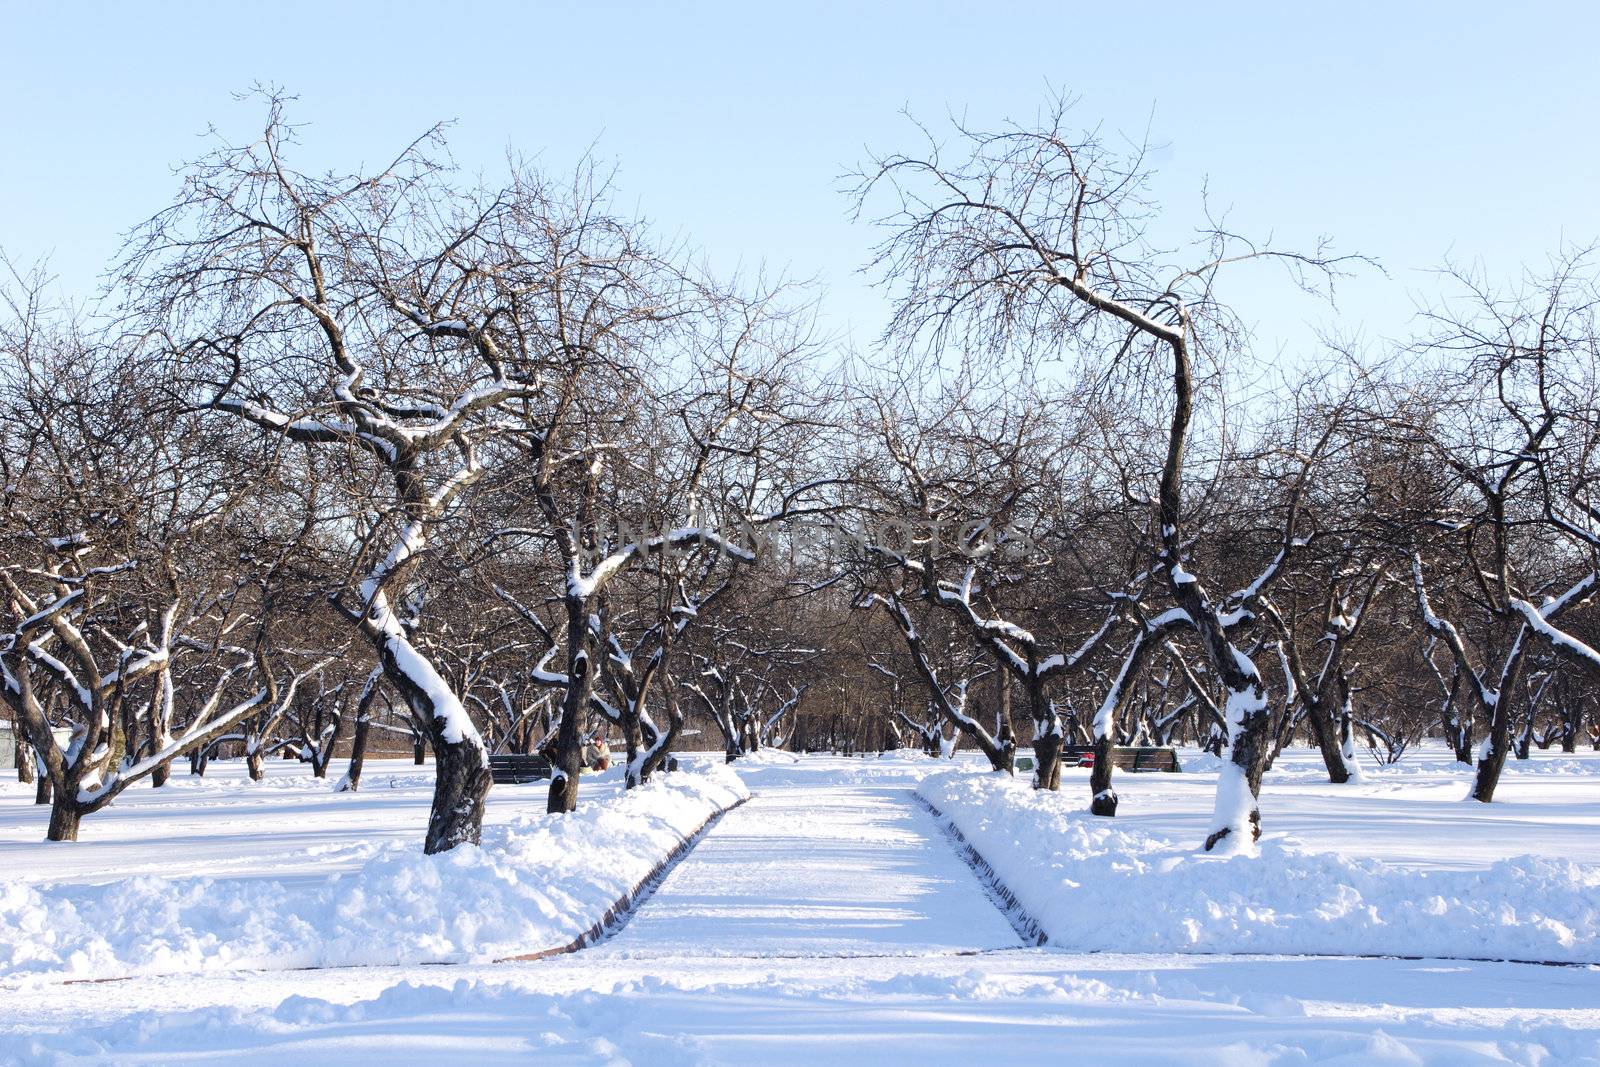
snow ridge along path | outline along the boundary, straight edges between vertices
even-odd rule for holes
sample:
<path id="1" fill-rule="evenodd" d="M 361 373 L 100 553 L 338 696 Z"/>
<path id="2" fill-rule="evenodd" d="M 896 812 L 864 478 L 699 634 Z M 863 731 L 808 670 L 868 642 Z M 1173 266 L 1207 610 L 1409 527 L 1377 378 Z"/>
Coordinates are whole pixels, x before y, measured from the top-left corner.
<path id="1" fill-rule="evenodd" d="M 967 840 L 955 823 L 918 792 L 914 797 L 936 820 L 951 845 L 975 872 L 984 883 L 992 903 L 1006 916 L 1024 945 L 1041 946 L 1048 942 L 1048 935 L 1021 903 L 982 854 Z"/>
<path id="2" fill-rule="evenodd" d="M 949 819 L 1056 947 L 1096 951 L 1227 952 L 1338 956 L 1374 956 L 1586 966 L 1600 964 L 1600 863 L 1535 856 L 1508 856 L 1481 870 L 1414 870 L 1380 860 L 1312 851 L 1277 834 L 1262 839 L 1260 857 L 1218 857 L 1197 852 L 1192 842 L 1159 838 L 1133 828 L 1133 820 L 1094 818 L 1070 795 L 1037 791 L 1004 776 L 947 771 L 923 778 L 918 794 Z M 1115 924 L 1084 923 L 1084 915 L 1118 915 Z M 1048 843 L 1046 848 L 1020 848 L 1021 841 Z"/>
<path id="3" fill-rule="evenodd" d="M 497 963 L 525 962 L 578 951 L 613 936 L 627 924 L 636 910 L 649 899 L 661 882 L 681 860 L 727 813 L 745 803 L 749 798 L 745 796 L 709 816 L 700 827 L 684 839 L 629 891 L 616 900 L 591 928 L 566 945 L 506 957 L 493 961 Z"/>
<path id="4" fill-rule="evenodd" d="M 600 937 L 608 920 L 715 816 L 750 795 L 740 777 L 723 767 L 664 776 L 640 789 L 594 801 L 573 815 L 551 816 L 542 813 L 542 791 L 509 794 L 504 802 L 528 808 L 485 830 L 483 845 L 423 856 L 414 843 L 386 843 L 355 869 L 315 881 L 267 876 L 225 879 L 145 875 L 99 884 L 37 884 L 0 879 L 0 988 L 34 981 L 97 980 L 156 974 L 235 969 L 300 969 L 479 962 L 568 950 Z"/>

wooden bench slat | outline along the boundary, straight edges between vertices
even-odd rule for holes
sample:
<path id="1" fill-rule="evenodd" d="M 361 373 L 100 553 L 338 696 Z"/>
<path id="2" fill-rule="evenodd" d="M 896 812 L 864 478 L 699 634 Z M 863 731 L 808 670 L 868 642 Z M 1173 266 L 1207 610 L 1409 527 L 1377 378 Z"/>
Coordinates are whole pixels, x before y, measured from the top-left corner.
<path id="1" fill-rule="evenodd" d="M 1161 746 L 1115 746 L 1112 750 L 1112 760 L 1115 767 L 1132 772 L 1153 771 L 1175 773 L 1181 770 L 1175 749 Z M 1062 746 L 1061 757 L 1066 766 L 1078 766 L 1083 757 L 1096 751 L 1093 745 L 1071 744 Z"/>
<path id="2" fill-rule="evenodd" d="M 550 761 L 546 757 L 536 754 L 490 754 L 489 767 L 493 781 L 500 784 L 523 784 L 550 778 L 552 773 Z"/>

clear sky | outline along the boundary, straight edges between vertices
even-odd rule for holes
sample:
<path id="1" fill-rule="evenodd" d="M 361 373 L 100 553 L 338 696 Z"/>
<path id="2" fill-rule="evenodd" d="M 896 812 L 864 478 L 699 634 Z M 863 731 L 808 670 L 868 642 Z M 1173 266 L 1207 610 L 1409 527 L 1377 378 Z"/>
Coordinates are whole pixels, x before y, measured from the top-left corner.
<path id="1" fill-rule="evenodd" d="M 914 143 L 900 109 L 935 118 L 953 108 L 981 123 L 1032 116 L 1052 84 L 1081 96 L 1080 121 L 1161 143 L 1159 192 L 1177 219 L 1193 218 L 1204 182 L 1237 229 L 1290 245 L 1329 235 L 1340 249 L 1376 256 L 1388 270 L 1346 285 L 1337 322 L 1375 339 L 1405 333 L 1415 295 L 1435 289 L 1429 270 L 1449 255 L 1510 279 L 1563 245 L 1600 238 L 1599 62 L 1600 5 L 1475 3 L 1294 4 L 947 4 L 125 3 L 0 3 L 0 245 L 22 264 L 47 255 L 65 290 L 87 292 L 127 228 L 165 204 L 176 187 L 171 166 L 199 152 L 208 123 L 241 138 L 257 129 L 261 107 L 231 97 L 260 80 L 300 95 L 292 117 L 310 123 L 300 164 L 308 170 L 377 164 L 436 120 L 454 120 L 450 143 L 460 165 L 493 174 L 509 147 L 564 167 L 591 145 L 620 165 L 623 190 L 660 229 L 684 236 L 722 263 L 759 263 L 825 282 L 827 328 L 867 343 L 882 323 L 884 304 L 856 273 L 875 235 L 850 221 L 836 180 L 871 147 L 886 150 Z M 1228 291 L 1269 350 L 1302 351 L 1335 315 L 1251 277 Z"/>

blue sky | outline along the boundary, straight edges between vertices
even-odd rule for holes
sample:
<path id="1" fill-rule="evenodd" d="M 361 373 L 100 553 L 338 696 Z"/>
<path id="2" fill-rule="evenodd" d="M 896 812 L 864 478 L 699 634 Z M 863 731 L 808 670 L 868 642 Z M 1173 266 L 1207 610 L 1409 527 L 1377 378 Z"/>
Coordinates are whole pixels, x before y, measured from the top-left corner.
<path id="1" fill-rule="evenodd" d="M 208 123 L 241 137 L 255 130 L 261 109 L 231 96 L 261 80 L 300 95 L 293 116 L 310 124 L 300 162 L 310 170 L 380 162 L 435 120 L 455 120 L 449 140 L 461 166 L 493 175 L 509 147 L 564 167 L 591 145 L 620 165 L 623 191 L 660 228 L 700 245 L 720 264 L 762 264 L 825 283 L 827 328 L 867 343 L 881 324 L 884 305 L 857 274 L 875 235 L 850 221 L 836 179 L 865 153 L 913 143 L 901 107 L 932 118 L 953 107 L 981 123 L 1034 114 L 1051 84 L 1081 95 L 1080 121 L 1162 143 L 1158 189 L 1175 223 L 1194 219 L 1203 182 L 1235 228 L 1292 246 L 1323 235 L 1386 266 L 1345 286 L 1338 316 L 1263 277 L 1241 275 L 1228 292 L 1269 352 L 1303 353 L 1321 325 L 1378 338 L 1405 333 L 1415 296 L 1435 291 L 1431 269 L 1449 255 L 1509 279 L 1563 245 L 1600 238 L 1600 149 L 1595 142 L 1600 66 L 1592 62 L 1600 5 L 1342 4 L 1320 13 L 1298 4 L 1007 5 L 513 4 L 29 4 L 1 0 L 0 246 L 24 264 L 47 254 L 66 291 L 87 291 L 126 229 L 171 199 L 174 163 L 199 153 Z"/>

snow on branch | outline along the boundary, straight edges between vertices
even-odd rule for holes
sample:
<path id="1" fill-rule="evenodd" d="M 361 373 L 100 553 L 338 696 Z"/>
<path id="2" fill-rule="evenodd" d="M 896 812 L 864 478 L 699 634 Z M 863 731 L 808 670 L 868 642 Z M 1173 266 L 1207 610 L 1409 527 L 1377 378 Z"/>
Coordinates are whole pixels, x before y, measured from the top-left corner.
<path id="1" fill-rule="evenodd" d="M 630 542 L 602 559 L 587 576 L 582 573 L 580 560 L 574 558 L 569 565 L 567 595 L 587 601 L 617 573 L 634 560 L 649 554 L 692 545 L 710 547 L 741 563 L 753 563 L 757 559 L 753 552 L 707 527 L 685 527 L 639 541 Z"/>
<path id="2" fill-rule="evenodd" d="M 1547 620 L 1546 612 L 1556 601 L 1546 604 L 1546 611 L 1542 611 L 1525 600 L 1513 597 L 1509 602 L 1511 608 L 1522 616 L 1529 628 L 1556 648 L 1569 654 L 1588 664 L 1592 668 L 1600 669 L 1600 651 Z M 1584 581 L 1592 587 L 1594 575 L 1590 575 Z"/>

